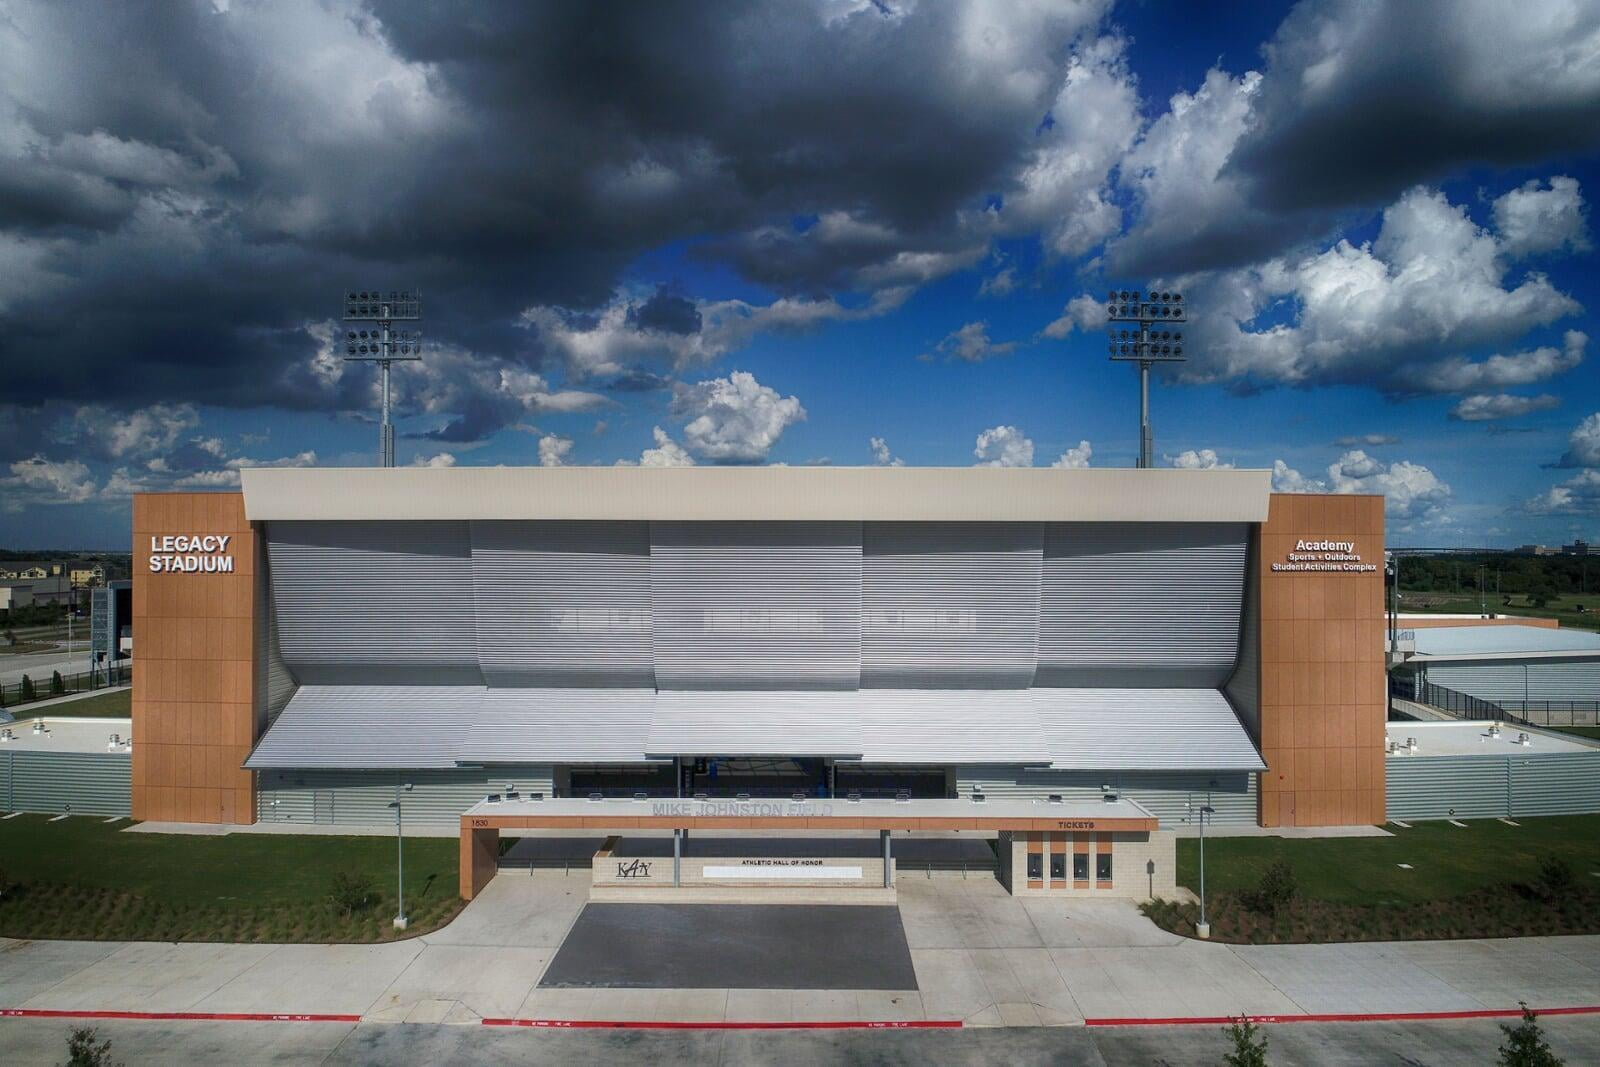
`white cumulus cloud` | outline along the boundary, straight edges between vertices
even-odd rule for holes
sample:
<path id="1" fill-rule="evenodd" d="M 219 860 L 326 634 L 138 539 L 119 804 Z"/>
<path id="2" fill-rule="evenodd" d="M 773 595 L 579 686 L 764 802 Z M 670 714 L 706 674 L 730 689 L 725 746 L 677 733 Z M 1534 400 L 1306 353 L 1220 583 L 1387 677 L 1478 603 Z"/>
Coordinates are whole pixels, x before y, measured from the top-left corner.
<path id="1" fill-rule="evenodd" d="M 688 420 L 682 430 L 687 449 L 697 457 L 724 462 L 756 462 L 764 459 L 788 427 L 806 418 L 806 411 L 796 396 L 783 397 L 775 390 L 761 384 L 750 372 L 734 371 L 729 376 L 676 387 L 671 405 L 671 413 Z"/>
<path id="2" fill-rule="evenodd" d="M 1027 467 L 1033 464 L 1034 443 L 1016 426 L 1000 425 L 979 432 L 975 441 L 974 454 L 977 459 L 976 466 L 1004 467 Z"/>
<path id="3" fill-rule="evenodd" d="M 1086 440 L 1080 440 L 1078 445 L 1067 449 L 1050 465 L 1054 468 L 1075 469 L 1090 468 L 1093 451 L 1090 441 Z"/>

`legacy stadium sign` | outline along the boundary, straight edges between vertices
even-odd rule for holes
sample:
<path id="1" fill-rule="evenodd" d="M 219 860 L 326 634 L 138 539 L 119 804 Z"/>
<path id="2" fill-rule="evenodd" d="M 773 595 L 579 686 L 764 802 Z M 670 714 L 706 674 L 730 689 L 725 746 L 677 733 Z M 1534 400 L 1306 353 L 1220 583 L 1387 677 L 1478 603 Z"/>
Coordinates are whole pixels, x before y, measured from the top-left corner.
<path id="1" fill-rule="evenodd" d="M 1316 540 L 1299 539 L 1284 560 L 1271 562 L 1271 571 L 1276 572 L 1350 573 L 1372 573 L 1378 569 L 1376 564 L 1363 562 L 1354 541 Z"/>
<path id="2" fill-rule="evenodd" d="M 180 535 L 151 535 L 150 542 L 149 569 L 152 574 L 165 573 L 234 573 L 234 556 L 227 550 L 233 535 Z"/>

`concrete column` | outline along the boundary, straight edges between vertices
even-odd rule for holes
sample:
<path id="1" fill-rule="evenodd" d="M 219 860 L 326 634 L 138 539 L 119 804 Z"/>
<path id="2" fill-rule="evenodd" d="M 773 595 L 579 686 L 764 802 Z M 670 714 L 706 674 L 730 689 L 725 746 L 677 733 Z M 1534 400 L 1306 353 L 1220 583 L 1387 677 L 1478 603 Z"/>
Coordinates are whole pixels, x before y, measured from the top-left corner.
<path id="1" fill-rule="evenodd" d="M 883 875 L 883 888 L 890 888 L 893 884 L 892 875 L 891 832 L 887 830 L 880 830 L 884 868 Z"/>
<path id="2" fill-rule="evenodd" d="M 674 829 L 673 834 L 673 883 L 674 887 L 680 887 L 681 849 L 681 836 L 683 831 L 679 829 Z"/>

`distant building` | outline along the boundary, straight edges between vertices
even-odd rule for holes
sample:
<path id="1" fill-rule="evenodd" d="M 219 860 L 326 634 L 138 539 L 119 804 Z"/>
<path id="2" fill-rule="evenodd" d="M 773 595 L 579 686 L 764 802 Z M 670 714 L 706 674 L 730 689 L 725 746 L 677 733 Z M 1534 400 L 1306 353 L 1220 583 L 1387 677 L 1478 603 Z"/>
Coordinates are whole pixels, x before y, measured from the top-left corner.
<path id="1" fill-rule="evenodd" d="M 1584 541 L 1576 538 L 1573 544 L 1561 546 L 1561 553 L 1565 555 L 1572 555 L 1585 556 L 1590 554 L 1590 546 Z"/>
<path id="2" fill-rule="evenodd" d="M 94 586 L 104 584 L 106 577 L 105 567 L 99 563 L 91 565 L 73 565 L 69 573 L 70 584 L 76 587 Z"/>
<path id="3" fill-rule="evenodd" d="M 1559 550 L 1555 547 L 1536 544 L 1528 544 L 1520 546 L 1513 550 L 1514 554 L 1541 556 L 1548 556 L 1557 554 Z"/>
<path id="4" fill-rule="evenodd" d="M 7 579 L 0 582 L 0 611 L 9 612 L 13 609 L 36 604 L 66 604 L 70 595 L 68 580 L 65 576 L 26 579 Z"/>

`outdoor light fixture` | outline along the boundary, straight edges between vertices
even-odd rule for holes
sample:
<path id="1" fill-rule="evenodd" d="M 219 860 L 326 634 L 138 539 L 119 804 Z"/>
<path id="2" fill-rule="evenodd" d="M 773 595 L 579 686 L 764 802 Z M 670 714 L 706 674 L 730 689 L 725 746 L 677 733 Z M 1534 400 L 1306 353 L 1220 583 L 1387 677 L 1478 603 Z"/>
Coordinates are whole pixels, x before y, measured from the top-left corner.
<path id="1" fill-rule="evenodd" d="M 1140 449 L 1138 466 L 1143 469 L 1153 466 L 1153 453 L 1149 414 L 1149 375 L 1152 364 L 1159 362 L 1180 362 L 1184 360 L 1184 335 L 1180 327 L 1187 317 L 1183 295 L 1177 292 L 1116 289 L 1109 291 L 1106 308 L 1110 323 L 1130 323 L 1134 328 L 1111 328 L 1108 332 L 1109 356 L 1113 361 L 1138 362 L 1140 375 Z"/>
<path id="2" fill-rule="evenodd" d="M 390 365 L 396 361 L 416 361 L 421 359 L 422 333 L 411 329 L 393 331 L 393 322 L 420 320 L 420 293 L 410 290 L 351 290 L 346 293 L 343 319 L 348 323 L 372 323 L 370 327 L 346 327 L 344 360 L 375 362 L 380 366 L 382 401 L 380 428 L 380 465 L 388 468 L 395 465 L 393 428 L 390 422 Z"/>

